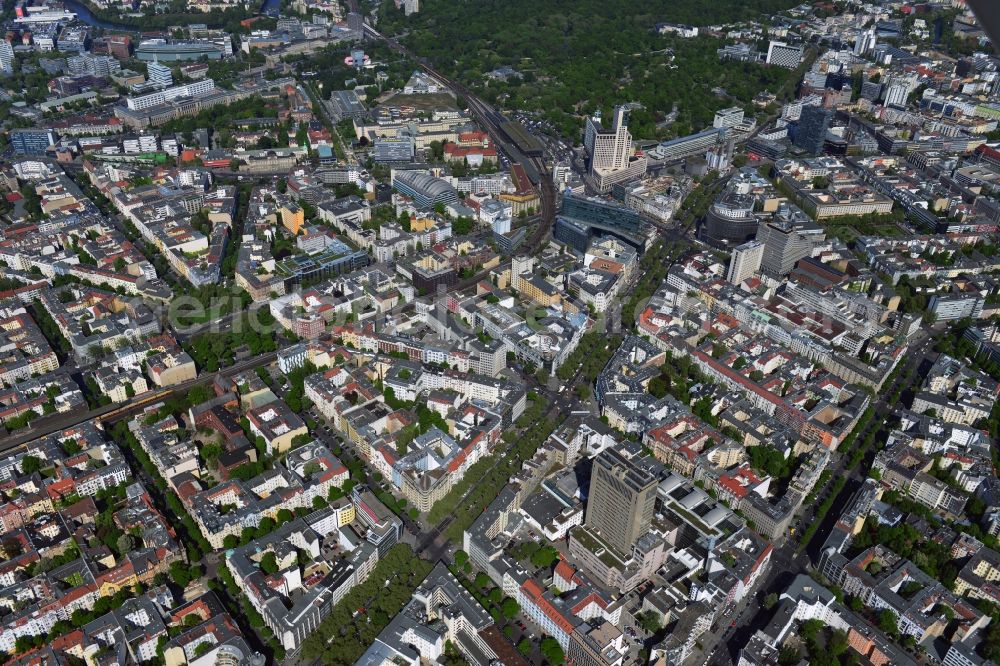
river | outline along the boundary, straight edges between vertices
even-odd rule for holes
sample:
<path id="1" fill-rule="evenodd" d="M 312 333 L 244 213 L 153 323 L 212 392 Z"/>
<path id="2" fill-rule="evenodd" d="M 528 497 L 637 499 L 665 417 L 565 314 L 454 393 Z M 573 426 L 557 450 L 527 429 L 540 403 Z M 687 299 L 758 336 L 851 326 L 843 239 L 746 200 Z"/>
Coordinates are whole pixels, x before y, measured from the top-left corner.
<path id="1" fill-rule="evenodd" d="M 63 0 L 66 9 L 76 13 L 78 20 L 91 26 L 117 31 L 139 32 L 134 26 L 118 24 L 100 19 L 91 10 L 86 3 L 79 0 Z M 277 17 L 281 4 L 281 0 L 263 0 L 259 12 L 263 14 Z"/>
<path id="2" fill-rule="evenodd" d="M 120 31 L 137 32 L 134 27 L 114 23 L 103 20 L 94 15 L 86 3 L 79 0 L 63 0 L 66 9 L 76 13 L 78 20 L 92 26 L 110 30 Z"/>

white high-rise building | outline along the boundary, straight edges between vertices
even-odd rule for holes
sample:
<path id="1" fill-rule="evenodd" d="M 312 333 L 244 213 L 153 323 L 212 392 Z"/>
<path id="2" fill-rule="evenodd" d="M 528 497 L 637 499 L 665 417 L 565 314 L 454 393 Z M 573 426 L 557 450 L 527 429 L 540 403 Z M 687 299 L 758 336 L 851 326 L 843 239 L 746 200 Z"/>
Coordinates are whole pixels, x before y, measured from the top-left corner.
<path id="1" fill-rule="evenodd" d="M 511 280 L 510 285 L 513 290 L 520 292 L 524 290 L 526 281 L 530 280 L 533 274 L 534 262 L 534 258 L 526 255 L 512 257 L 511 262 Z"/>
<path id="2" fill-rule="evenodd" d="M 632 139 L 627 127 L 627 112 L 625 107 L 619 106 L 614 108 L 614 118 L 610 130 L 603 126 L 599 115 L 588 117 L 585 128 L 584 144 L 591 161 L 587 184 L 596 192 L 602 194 L 609 192 L 614 184 L 643 176 L 646 172 L 647 162 L 645 156 L 633 157 Z"/>
<path id="3" fill-rule="evenodd" d="M 632 151 L 631 136 L 627 128 L 627 112 L 624 107 L 619 106 L 614 108 L 614 117 L 610 131 L 604 128 L 598 115 L 588 118 L 585 137 L 585 145 L 591 157 L 591 171 L 623 169 L 627 167 Z"/>
<path id="4" fill-rule="evenodd" d="M 713 123 L 713 128 L 722 128 L 720 127 L 732 128 L 737 126 L 744 122 L 745 112 L 741 107 L 733 107 L 722 109 L 716 112 Z"/>
<path id="5" fill-rule="evenodd" d="M 154 61 L 147 63 L 147 75 L 150 82 L 161 88 L 168 88 L 173 85 L 172 72 L 171 68 Z"/>
<path id="6" fill-rule="evenodd" d="M 905 107 L 909 91 L 908 86 L 903 83 L 894 82 L 886 88 L 885 97 L 885 106 Z"/>
<path id="7" fill-rule="evenodd" d="M 873 27 L 871 29 L 859 32 L 856 39 L 853 53 L 858 56 L 866 56 L 874 51 L 877 41 L 877 36 Z"/>
<path id="8" fill-rule="evenodd" d="M 790 45 L 784 42 L 776 41 L 772 40 L 769 44 L 766 60 L 766 64 L 792 69 L 796 68 L 802 59 L 804 49 L 801 45 L 797 46 Z"/>
<path id="9" fill-rule="evenodd" d="M 733 250 L 727 276 L 727 281 L 737 286 L 760 271 L 765 247 L 763 242 L 752 240 L 738 246 Z"/>
<path id="10" fill-rule="evenodd" d="M 534 265 L 534 258 L 529 255 L 518 255 L 511 258 L 511 272 L 512 276 L 518 276 L 527 273 L 532 273 Z"/>
<path id="11" fill-rule="evenodd" d="M 5 38 L 0 41 L 0 72 L 7 74 L 12 74 L 14 69 L 14 64 L 15 58 L 13 49 L 10 43 Z"/>

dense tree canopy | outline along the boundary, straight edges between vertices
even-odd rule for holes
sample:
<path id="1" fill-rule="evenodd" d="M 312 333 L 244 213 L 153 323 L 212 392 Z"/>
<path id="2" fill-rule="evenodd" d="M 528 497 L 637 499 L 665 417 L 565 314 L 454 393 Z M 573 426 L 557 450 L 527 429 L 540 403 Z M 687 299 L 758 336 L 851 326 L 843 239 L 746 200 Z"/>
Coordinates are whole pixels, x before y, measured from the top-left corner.
<path id="1" fill-rule="evenodd" d="M 332 609 L 330 614 L 305 641 L 302 654 L 308 660 L 318 659 L 332 666 L 354 664 L 379 633 L 410 599 L 413 590 L 433 568 L 430 563 L 417 557 L 406 545 L 398 544 L 387 553 L 364 583 L 356 586 Z"/>
<path id="2" fill-rule="evenodd" d="M 427 0 L 416 15 L 404 17 L 391 1 L 385 0 L 380 11 L 380 29 L 388 33 L 407 33 L 402 41 L 431 64 L 477 88 L 484 97 L 508 107 L 541 112 L 567 136 L 578 137 L 582 113 L 609 109 L 617 103 L 638 102 L 644 107 L 632 112 L 630 126 L 635 137 L 643 138 L 686 133 L 709 124 L 717 108 L 748 103 L 762 89 L 776 90 L 790 78 L 789 70 L 735 62 L 720 63 L 715 50 L 724 42 L 709 36 L 687 39 L 658 35 L 653 26 L 662 21 L 703 24 L 750 17 L 787 8 L 795 3 L 784 0 L 725 0 L 713 3 L 711 13 L 698 0 L 658 0 L 642 3 L 589 0 L 567 4 L 556 0 L 514 0 L 506 2 L 462 2 Z M 501 66 L 511 66 L 523 75 L 504 82 L 486 79 L 483 75 Z M 673 126 L 656 128 L 676 105 L 679 114 Z"/>

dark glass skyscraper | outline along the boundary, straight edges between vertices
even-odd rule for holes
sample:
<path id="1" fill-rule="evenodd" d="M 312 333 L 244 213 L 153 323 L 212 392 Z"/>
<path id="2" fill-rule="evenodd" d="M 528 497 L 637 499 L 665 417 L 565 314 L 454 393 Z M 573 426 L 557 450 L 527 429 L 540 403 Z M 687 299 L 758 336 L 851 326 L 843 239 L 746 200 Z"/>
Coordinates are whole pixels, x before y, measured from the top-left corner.
<path id="1" fill-rule="evenodd" d="M 799 123 L 794 136 L 794 144 L 812 155 L 821 155 L 828 128 L 833 116 L 832 110 L 814 106 L 808 106 L 803 108 Z"/>
<path id="2" fill-rule="evenodd" d="M 561 209 L 557 216 L 554 233 L 556 239 L 566 243 L 581 251 L 585 250 L 591 238 L 612 235 L 641 251 L 644 247 L 643 222 L 638 213 L 617 203 L 596 198 L 577 196 L 567 192 L 563 195 Z"/>

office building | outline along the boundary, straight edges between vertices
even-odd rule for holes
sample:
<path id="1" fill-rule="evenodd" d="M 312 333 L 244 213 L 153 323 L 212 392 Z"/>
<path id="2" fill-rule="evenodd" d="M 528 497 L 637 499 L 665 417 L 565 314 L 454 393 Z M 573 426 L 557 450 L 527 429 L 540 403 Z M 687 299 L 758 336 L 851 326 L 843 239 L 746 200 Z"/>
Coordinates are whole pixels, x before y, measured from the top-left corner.
<path id="1" fill-rule="evenodd" d="M 772 40 L 769 45 L 766 60 L 766 64 L 792 69 L 796 68 L 801 61 L 803 54 L 803 46 L 793 46 L 783 42 Z"/>
<path id="2" fill-rule="evenodd" d="M 351 499 L 355 507 L 356 515 L 359 524 L 365 528 L 365 540 L 377 548 L 380 556 L 387 554 L 402 536 L 403 528 L 401 520 L 379 500 L 366 485 L 358 485 L 351 490 Z"/>
<path id="3" fill-rule="evenodd" d="M 179 98 L 195 97 L 211 92 L 216 88 L 213 80 L 206 78 L 186 84 L 165 88 L 164 90 L 144 95 L 126 98 L 127 108 L 131 110 L 141 110 L 151 108 Z"/>
<path id="4" fill-rule="evenodd" d="M 725 140 L 729 132 L 724 127 L 714 128 L 690 135 L 673 139 L 662 143 L 647 152 L 648 156 L 653 159 L 667 163 L 677 162 L 690 157 L 701 156 Z"/>
<path id="5" fill-rule="evenodd" d="M 208 60 L 221 60 L 225 54 L 223 48 L 213 42 L 167 42 L 150 40 L 142 43 L 136 48 L 135 53 L 136 58 L 142 61 L 198 61 L 204 58 Z"/>
<path id="6" fill-rule="evenodd" d="M 615 450 L 607 449 L 595 458 L 593 468 L 585 520 L 586 526 L 600 535 L 601 539 L 623 554 L 630 553 L 637 540 L 648 531 L 653 517 L 657 485 L 656 478 L 646 470 L 639 467 Z"/>
<path id="7" fill-rule="evenodd" d="M 12 74 L 14 69 L 14 52 L 10 42 L 4 39 L 0 41 L 0 73 L 7 74 Z"/>
<path id="8" fill-rule="evenodd" d="M 87 74 L 96 77 L 101 77 L 106 78 L 118 73 L 121 71 L 121 65 L 115 58 L 108 56 L 100 55 L 85 54 L 81 55 L 67 57 L 67 64 L 70 75 L 76 75 Z"/>
<path id="9" fill-rule="evenodd" d="M 884 102 L 885 106 L 889 106 L 905 108 L 909 91 L 908 86 L 902 83 L 892 83 L 885 88 L 885 98 Z"/>
<path id="10" fill-rule="evenodd" d="M 343 90 L 341 91 L 333 91 L 330 96 L 331 110 L 335 120 L 338 122 L 345 119 L 352 119 L 363 120 L 367 114 L 367 111 L 355 92 L 352 90 Z"/>
<path id="11" fill-rule="evenodd" d="M 553 234 L 555 239 L 585 253 L 594 237 L 613 236 L 641 251 L 645 245 L 642 220 L 637 212 L 619 204 L 601 199 L 574 195 L 569 190 L 563 194 L 560 212 L 557 216 Z"/>
<path id="12" fill-rule="evenodd" d="M 926 310 L 933 314 L 938 322 L 968 318 L 978 319 L 981 315 L 986 301 L 979 292 L 965 293 L 957 289 L 952 293 L 935 294 L 931 296 Z"/>
<path id="13" fill-rule="evenodd" d="M 874 102 L 880 98 L 882 93 L 882 84 L 879 82 L 868 80 L 864 80 L 860 93 L 860 98 Z"/>
<path id="14" fill-rule="evenodd" d="M 710 244 L 726 247 L 739 245 L 756 237 L 758 225 L 757 218 L 754 213 L 757 197 L 754 192 L 755 182 L 760 177 L 750 176 L 745 172 L 741 172 L 730 180 L 725 192 L 714 201 L 707 211 L 701 231 L 702 235 Z"/>
<path id="15" fill-rule="evenodd" d="M 758 63 L 761 59 L 761 53 L 747 44 L 741 43 L 725 45 L 724 47 L 716 50 L 720 61 L 732 61 Z"/>
<path id="16" fill-rule="evenodd" d="M 856 39 L 853 53 L 858 56 L 866 56 L 874 51 L 877 41 L 877 36 L 874 28 L 859 32 Z"/>
<path id="17" fill-rule="evenodd" d="M 85 26 L 67 26 L 59 33 L 58 40 L 59 51 L 68 52 L 82 53 L 86 52 L 89 41 L 89 29 Z"/>
<path id="18" fill-rule="evenodd" d="M 644 156 L 633 156 L 631 135 L 627 128 L 627 112 L 625 107 L 619 106 L 615 109 L 611 129 L 603 127 L 599 113 L 587 118 L 585 129 L 584 144 L 590 158 L 590 170 L 588 176 L 588 181 L 592 189 L 600 193 L 609 193 L 614 184 L 640 177 L 646 173 L 647 162 Z"/>
<path id="19" fill-rule="evenodd" d="M 49 147 L 55 144 L 57 139 L 55 132 L 51 129 L 34 128 L 14 129 L 9 132 L 9 138 L 10 144 L 16 154 L 37 155 L 43 154 L 47 151 Z"/>
<path id="20" fill-rule="evenodd" d="M 379 137 L 374 140 L 372 158 L 375 162 L 384 163 L 404 163 L 412 161 L 414 154 L 414 138 L 408 134 L 401 134 L 395 137 Z"/>
<path id="21" fill-rule="evenodd" d="M 764 253 L 764 242 L 753 240 L 738 246 L 733 250 L 726 281 L 737 285 L 752 277 L 760 270 Z"/>
<path id="22" fill-rule="evenodd" d="M 608 170 L 625 168 L 631 153 L 631 136 L 627 129 L 627 112 L 624 107 L 619 106 L 614 108 L 614 117 L 611 129 L 605 129 L 601 123 L 601 117 L 599 113 L 587 118 L 585 130 L 585 147 L 591 159 L 591 172 L 598 170 Z"/>
<path id="23" fill-rule="evenodd" d="M 745 114 L 741 107 L 733 107 L 722 109 L 716 112 L 713 123 L 713 128 L 720 128 L 724 127 L 729 128 L 735 127 L 743 123 Z"/>
<path id="24" fill-rule="evenodd" d="M 57 24 L 51 23 L 44 25 L 36 25 L 31 37 L 36 49 L 42 52 L 48 52 L 56 49 Z"/>
<path id="25" fill-rule="evenodd" d="M 833 115 L 833 110 L 814 106 L 807 106 L 803 108 L 796 130 L 793 143 L 812 155 L 822 154 L 826 137 Z"/>
<path id="26" fill-rule="evenodd" d="M 639 179 L 645 175 L 649 163 L 645 156 L 634 156 L 629 159 L 628 165 L 624 169 L 604 170 L 588 174 L 586 181 L 594 192 L 601 194 L 607 194 L 611 192 L 615 185 Z"/>
<path id="27" fill-rule="evenodd" d="M 126 59 L 130 57 L 131 53 L 131 39 L 126 35 L 110 35 L 105 38 L 108 53 L 115 58 L 122 59 Z"/>
<path id="28" fill-rule="evenodd" d="M 339 240 L 328 247 L 325 251 L 311 255 L 300 254 L 287 257 L 276 264 L 276 273 L 285 279 L 286 290 L 305 282 L 309 283 L 355 271 L 369 264 L 370 258 L 365 250 L 354 250 Z"/>
<path id="29" fill-rule="evenodd" d="M 598 626 L 593 627 L 587 623 L 582 623 L 576 626 L 571 634 L 567 654 L 567 662 L 576 666 L 623 666 L 628 650 L 624 636 L 621 631 L 608 621 L 604 621 Z"/>
<path id="30" fill-rule="evenodd" d="M 168 88 L 173 85 L 172 72 L 171 68 L 161 64 L 156 61 L 147 63 L 147 77 L 149 82 L 161 88 Z"/>
<path id="31" fill-rule="evenodd" d="M 303 33 L 303 24 L 300 18 L 279 16 L 276 25 L 276 32 L 289 35 L 295 38 L 301 37 Z"/>
<path id="32" fill-rule="evenodd" d="M 412 199 L 418 207 L 431 207 L 438 203 L 448 204 L 457 202 L 459 198 L 457 192 L 448 182 L 419 171 L 394 171 L 392 179 L 393 187 L 401 194 Z"/>
<path id="33" fill-rule="evenodd" d="M 789 274 L 799 260 L 811 256 L 813 249 L 825 239 L 825 233 L 803 214 L 792 216 L 778 216 L 773 220 L 760 222 L 756 241 L 763 243 L 764 247 L 761 265 L 762 269 L 772 275 L 781 276 Z"/>

